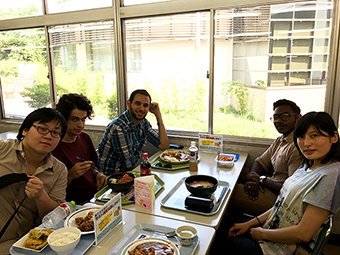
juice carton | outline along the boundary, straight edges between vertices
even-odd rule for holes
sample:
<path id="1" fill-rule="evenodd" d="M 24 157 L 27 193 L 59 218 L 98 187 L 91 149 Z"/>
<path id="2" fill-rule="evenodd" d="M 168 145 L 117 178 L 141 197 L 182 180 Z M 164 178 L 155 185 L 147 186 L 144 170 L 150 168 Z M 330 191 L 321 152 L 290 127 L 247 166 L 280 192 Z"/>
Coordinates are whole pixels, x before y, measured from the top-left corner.
<path id="1" fill-rule="evenodd" d="M 155 186 L 154 177 L 153 175 L 149 175 L 147 176 L 140 177 L 134 179 L 134 183 L 135 201 L 135 205 L 144 208 L 148 210 L 153 210 L 155 202 Z"/>

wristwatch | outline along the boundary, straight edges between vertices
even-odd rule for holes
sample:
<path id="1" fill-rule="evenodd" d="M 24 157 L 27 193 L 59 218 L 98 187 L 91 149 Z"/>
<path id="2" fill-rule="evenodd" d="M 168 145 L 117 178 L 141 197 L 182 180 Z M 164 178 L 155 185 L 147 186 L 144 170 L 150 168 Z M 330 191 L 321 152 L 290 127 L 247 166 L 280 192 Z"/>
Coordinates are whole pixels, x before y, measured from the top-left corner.
<path id="1" fill-rule="evenodd" d="M 260 175 L 259 182 L 261 184 L 263 184 L 264 180 L 268 177 L 264 175 L 262 175 L 261 177 Z"/>

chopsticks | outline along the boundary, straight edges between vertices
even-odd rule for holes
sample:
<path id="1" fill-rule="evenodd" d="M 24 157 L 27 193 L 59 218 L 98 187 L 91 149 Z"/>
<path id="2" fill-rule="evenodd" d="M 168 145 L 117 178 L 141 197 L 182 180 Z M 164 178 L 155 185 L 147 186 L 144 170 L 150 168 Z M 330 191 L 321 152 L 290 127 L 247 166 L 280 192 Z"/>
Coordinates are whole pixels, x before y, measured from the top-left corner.
<path id="1" fill-rule="evenodd" d="M 79 157 L 77 157 L 75 158 L 82 162 L 88 161 L 90 160 L 86 160 Z M 95 164 L 92 162 L 91 164 L 91 168 L 92 167 L 95 169 L 97 169 Z"/>

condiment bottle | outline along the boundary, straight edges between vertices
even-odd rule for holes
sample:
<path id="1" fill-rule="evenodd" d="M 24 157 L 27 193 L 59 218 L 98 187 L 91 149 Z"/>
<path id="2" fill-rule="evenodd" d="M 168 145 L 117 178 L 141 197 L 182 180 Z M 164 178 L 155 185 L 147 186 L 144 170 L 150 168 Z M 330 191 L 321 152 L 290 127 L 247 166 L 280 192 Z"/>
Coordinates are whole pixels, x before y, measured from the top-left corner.
<path id="1" fill-rule="evenodd" d="M 143 153 L 143 160 L 140 167 L 141 176 L 143 176 L 150 175 L 151 173 L 151 165 L 148 160 L 148 153 Z"/>
<path id="2" fill-rule="evenodd" d="M 198 149 L 195 144 L 195 141 L 191 141 L 191 146 L 189 148 L 189 171 L 198 171 L 197 161 L 198 157 Z"/>

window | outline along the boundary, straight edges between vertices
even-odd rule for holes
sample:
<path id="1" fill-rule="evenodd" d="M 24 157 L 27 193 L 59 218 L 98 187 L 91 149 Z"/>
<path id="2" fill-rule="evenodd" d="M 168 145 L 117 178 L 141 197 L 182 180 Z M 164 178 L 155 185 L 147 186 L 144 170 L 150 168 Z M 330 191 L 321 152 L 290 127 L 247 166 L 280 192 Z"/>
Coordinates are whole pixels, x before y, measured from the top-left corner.
<path id="1" fill-rule="evenodd" d="M 138 88 L 146 88 L 151 95 L 152 100 L 159 103 L 163 118 L 166 124 L 168 129 L 181 130 L 208 131 L 208 126 L 207 122 L 208 80 L 205 73 L 208 69 L 209 58 L 208 53 L 209 21 L 209 13 L 205 12 L 198 12 L 198 13 L 157 17 L 127 20 L 125 24 L 126 30 L 127 58 L 127 63 L 135 63 L 138 68 L 128 70 L 128 94 Z M 148 114 L 148 118 L 152 123 L 157 124 L 152 114 Z"/>
<path id="2" fill-rule="evenodd" d="M 217 11 L 215 21 L 216 30 L 215 43 L 216 50 L 215 66 L 221 66 L 215 70 L 215 97 L 214 120 L 214 132 L 232 135 L 258 137 L 277 137 L 278 134 L 269 119 L 272 114 L 272 105 L 276 100 L 284 98 L 294 101 L 299 105 L 303 113 L 313 110 L 318 111 L 323 110 L 327 78 L 328 47 L 331 17 L 326 14 L 331 5 L 315 2 L 252 7 Z M 222 29 L 224 23 L 225 29 Z"/>
<path id="3" fill-rule="evenodd" d="M 57 13 L 73 11 L 90 9 L 97 8 L 112 6 L 112 0 L 95 0 L 97 1 L 89 0 L 47 0 L 48 12 L 49 13 Z"/>
<path id="4" fill-rule="evenodd" d="M 43 29 L 38 28 L 36 29 L 28 29 L 2 32 L 0 35 L 1 48 L 0 46 L 0 72 L 2 89 L 4 93 L 5 118 L 23 118 L 33 110 L 37 108 L 44 107 L 51 103 L 46 54 L 45 35 Z"/>
<path id="5" fill-rule="evenodd" d="M 0 6 L 0 20 L 10 19 L 17 18 L 35 16 L 42 15 L 42 0 L 14 0 L 10 1 L 2 1 L 1 5 Z"/>
<path id="6" fill-rule="evenodd" d="M 54 62 L 54 66 L 56 81 L 57 94 L 59 96 L 65 93 L 81 93 L 87 96 L 93 105 L 95 117 L 88 123 L 102 125 L 107 125 L 111 119 L 117 116 L 117 98 L 115 80 L 114 48 L 113 21 L 106 22 L 74 24 L 50 27 L 49 32 L 51 39 L 51 46 Z"/>

